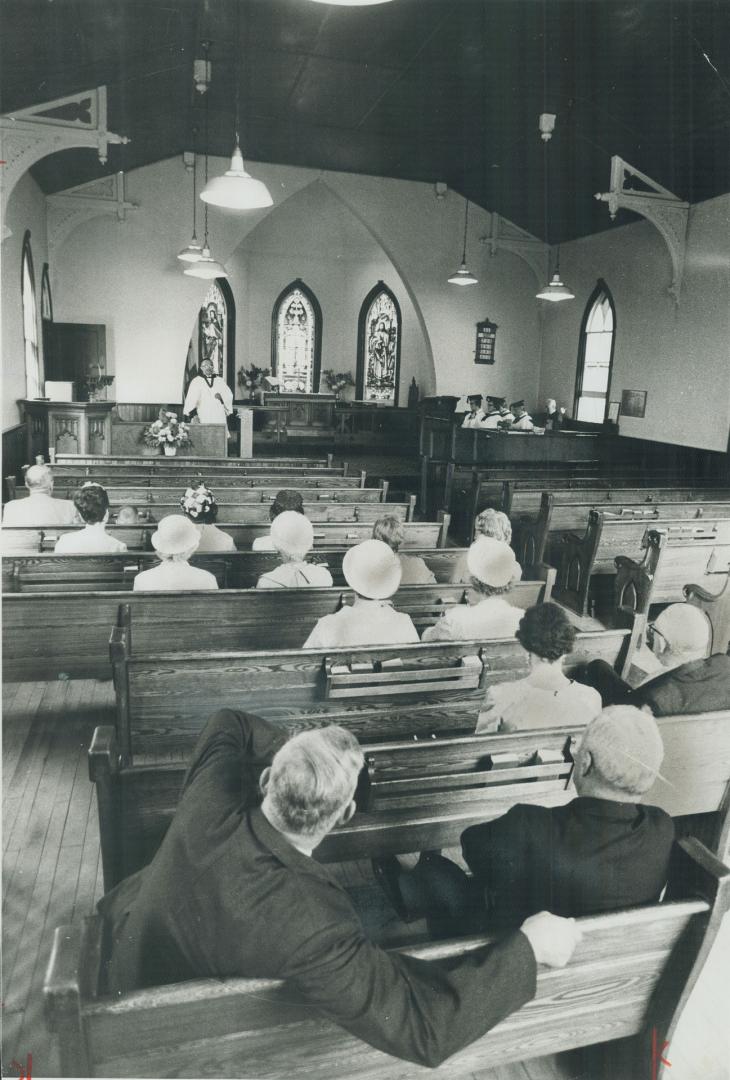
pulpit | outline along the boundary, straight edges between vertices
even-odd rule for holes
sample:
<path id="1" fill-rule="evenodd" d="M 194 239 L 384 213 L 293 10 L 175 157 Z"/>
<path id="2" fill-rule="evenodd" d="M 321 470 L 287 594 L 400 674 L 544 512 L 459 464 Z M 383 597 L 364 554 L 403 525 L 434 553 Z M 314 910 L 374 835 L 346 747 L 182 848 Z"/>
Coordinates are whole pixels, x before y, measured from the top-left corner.
<path id="1" fill-rule="evenodd" d="M 115 405 L 114 401 L 70 402 L 56 402 L 38 399 L 22 399 L 19 403 L 26 423 L 27 461 L 31 464 L 39 454 L 48 459 L 50 449 L 57 453 L 90 454 L 109 454 L 111 450 L 111 412 Z"/>

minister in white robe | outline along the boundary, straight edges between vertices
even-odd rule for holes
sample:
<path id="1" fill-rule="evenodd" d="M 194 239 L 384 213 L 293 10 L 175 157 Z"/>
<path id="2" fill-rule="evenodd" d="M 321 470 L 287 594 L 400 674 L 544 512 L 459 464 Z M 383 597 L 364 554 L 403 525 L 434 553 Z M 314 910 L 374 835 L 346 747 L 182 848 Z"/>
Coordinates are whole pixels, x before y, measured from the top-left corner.
<path id="1" fill-rule="evenodd" d="M 187 417 L 195 410 L 201 424 L 225 424 L 227 417 L 233 412 L 233 395 L 228 385 L 214 370 L 212 362 L 206 358 L 200 366 L 201 373 L 192 380 L 188 388 L 183 407 L 183 412 Z"/>

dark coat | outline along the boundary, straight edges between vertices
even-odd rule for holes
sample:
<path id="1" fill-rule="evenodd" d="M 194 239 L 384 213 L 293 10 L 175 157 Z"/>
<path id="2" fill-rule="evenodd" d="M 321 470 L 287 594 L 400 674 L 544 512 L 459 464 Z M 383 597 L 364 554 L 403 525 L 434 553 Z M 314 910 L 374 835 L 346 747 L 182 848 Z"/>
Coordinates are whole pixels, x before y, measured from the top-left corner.
<path id="1" fill-rule="evenodd" d="M 515 925 L 542 909 L 566 917 L 598 913 L 657 901 L 667 878 L 670 852 L 674 837 L 673 819 L 657 807 L 579 796 L 566 805 L 549 808 L 518 803 L 499 819 L 466 829 L 461 837 L 464 857 L 487 901 L 489 924 Z"/>
<path id="2" fill-rule="evenodd" d="M 200 738 L 175 817 L 153 862 L 102 899 L 98 907 L 110 925 L 112 946 L 107 989 L 114 992 L 201 977 L 245 976 L 286 979 L 313 1004 L 353 1034 L 383 1051 L 426 1065 L 435 1065 L 466 1045 L 534 996 L 537 976 L 534 955 L 526 937 L 517 931 L 495 946 L 479 949 L 456 961 L 426 961 L 384 951 L 366 939 L 351 900 L 325 867 L 293 848 L 269 823 L 259 808 L 245 809 L 255 800 L 256 776 L 281 742 L 281 736 L 259 718 L 224 709 L 212 717 Z"/>
<path id="3" fill-rule="evenodd" d="M 604 707 L 616 704 L 629 704 L 639 707 L 647 705 L 655 716 L 686 715 L 730 709 L 730 656 L 718 653 L 707 658 L 688 662 L 666 671 L 633 689 L 603 660 L 592 661 L 574 673 L 577 680 L 593 687 L 600 693 Z"/>

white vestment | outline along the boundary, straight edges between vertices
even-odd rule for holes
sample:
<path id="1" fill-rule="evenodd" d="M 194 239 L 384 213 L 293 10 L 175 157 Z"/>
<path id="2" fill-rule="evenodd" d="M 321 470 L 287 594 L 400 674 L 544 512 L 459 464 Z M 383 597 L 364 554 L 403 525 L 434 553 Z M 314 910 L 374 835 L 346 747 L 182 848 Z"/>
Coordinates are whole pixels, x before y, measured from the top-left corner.
<path id="1" fill-rule="evenodd" d="M 225 424 L 227 415 L 233 410 L 233 395 L 227 383 L 218 375 L 214 376 L 212 385 L 202 376 L 198 375 L 191 382 L 188 389 L 183 407 L 183 413 L 188 416 L 193 410 L 197 410 L 197 416 L 201 423 L 212 424 L 216 423 Z M 217 399 L 216 394 L 221 396 L 223 404 Z"/>

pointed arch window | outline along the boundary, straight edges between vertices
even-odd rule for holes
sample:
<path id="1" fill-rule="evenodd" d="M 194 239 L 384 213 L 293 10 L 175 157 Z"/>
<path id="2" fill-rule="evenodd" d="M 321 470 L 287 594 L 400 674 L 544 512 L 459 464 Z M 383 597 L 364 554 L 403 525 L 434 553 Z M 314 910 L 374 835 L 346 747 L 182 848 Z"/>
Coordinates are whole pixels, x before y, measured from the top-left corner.
<path id="1" fill-rule="evenodd" d="M 401 314 L 396 297 L 383 282 L 379 281 L 367 295 L 361 308 L 358 327 L 358 355 L 356 388 L 358 398 L 384 405 L 397 405 L 400 372 Z"/>
<path id="2" fill-rule="evenodd" d="M 183 383 L 183 401 L 189 384 L 198 373 L 203 360 L 210 359 L 213 364 L 215 373 L 223 378 L 234 391 L 235 384 L 235 303 L 232 291 L 226 279 L 221 278 L 212 280 L 199 310 L 197 324 L 197 349 L 194 330 L 188 348 Z"/>
<path id="3" fill-rule="evenodd" d="M 318 392 L 320 375 L 322 328 L 322 315 L 320 306 L 314 294 L 301 279 L 296 279 L 279 296 L 274 306 L 272 317 L 272 374 L 279 379 L 281 392 L 309 393 Z"/>
<path id="4" fill-rule="evenodd" d="M 609 394 L 615 341 L 616 319 L 614 303 L 609 288 L 603 280 L 599 280 L 587 303 L 581 327 L 576 382 L 574 418 L 579 421 L 602 424 L 605 420 Z"/>
<path id="5" fill-rule="evenodd" d="M 40 397 L 40 363 L 38 343 L 38 328 L 35 281 L 30 241 L 30 231 L 26 231 L 22 245 L 21 287 L 26 385 L 26 398 L 31 399 Z"/>

